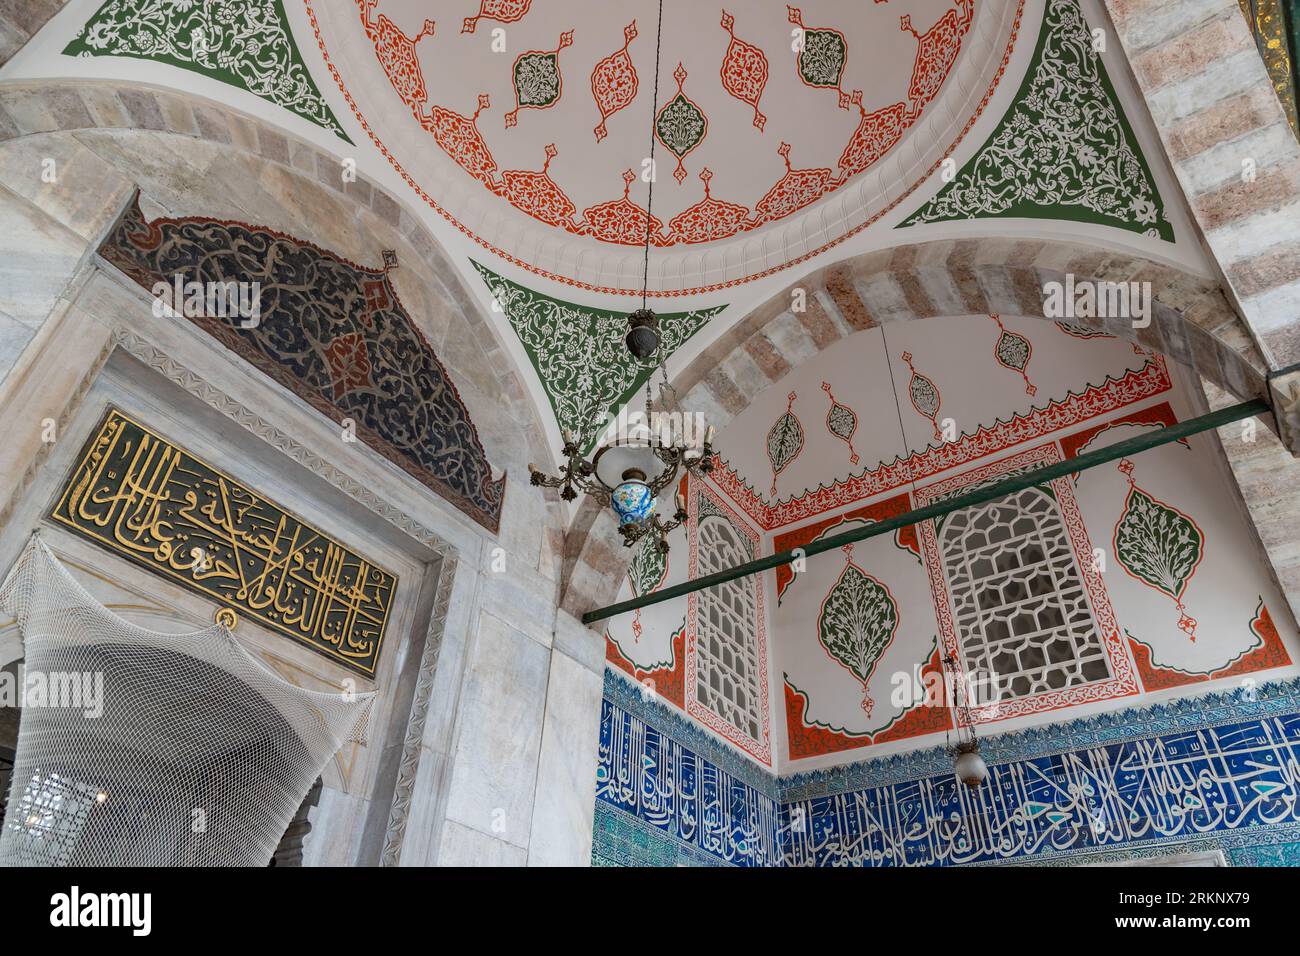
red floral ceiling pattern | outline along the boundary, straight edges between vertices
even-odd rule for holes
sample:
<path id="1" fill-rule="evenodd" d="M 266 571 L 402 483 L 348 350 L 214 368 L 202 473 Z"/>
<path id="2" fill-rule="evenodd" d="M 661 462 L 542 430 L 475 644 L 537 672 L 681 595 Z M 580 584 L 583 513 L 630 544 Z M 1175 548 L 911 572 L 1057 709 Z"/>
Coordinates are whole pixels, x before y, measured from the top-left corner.
<path id="1" fill-rule="evenodd" d="M 798 6 L 709 6 L 666 0 L 660 41 L 654 8 L 605 5 L 482 2 L 476 17 L 430 17 L 420 0 L 362 0 L 330 10 L 306 0 L 308 13 L 327 64 L 366 133 L 421 198 L 471 238 L 517 265 L 596 292 L 626 292 L 588 280 L 612 278 L 622 266 L 563 266 L 558 274 L 527 260 L 539 237 L 523 238 L 529 222 L 560 231 L 576 243 L 565 262 L 609 246 L 632 250 L 646 241 L 693 256 L 698 245 L 737 239 L 780 224 L 777 240 L 763 239 L 761 271 L 718 284 L 665 288 L 662 294 L 681 295 L 716 290 L 790 267 L 866 228 L 933 173 L 929 159 L 947 153 L 964 137 L 1003 75 L 1020 18 L 1017 0 L 893 0 L 862 4 L 839 0 L 805 0 Z M 810 208 L 871 169 L 875 178 L 820 213 Z M 646 210 L 652 121 L 657 163 L 652 217 Z M 659 43 L 658 109 L 652 109 L 657 39 Z M 883 191 L 892 198 L 884 208 L 867 198 Z M 674 287 L 706 278 L 682 274 Z M 992 27 L 973 24 L 987 10 Z M 952 90 L 947 107 L 935 103 Z"/>
<path id="2" fill-rule="evenodd" d="M 735 17 L 724 10 L 719 17 L 718 84 L 686 98 L 681 84 L 690 71 L 676 67 L 677 100 L 661 78 L 661 107 L 656 125 L 657 144 L 678 159 L 674 175 L 680 185 L 686 178 L 681 158 L 702 145 L 711 110 L 735 104 L 719 103 L 719 95 L 740 100 L 752 109 L 751 137 L 731 137 L 725 171 L 730 189 L 744 195 L 739 173 L 750 156 L 766 147 L 781 157 L 785 170 L 764 190 L 739 202 L 713 198 L 723 171 L 715 166 L 703 181 L 703 197 L 684 204 L 682 196 L 660 194 L 663 205 L 678 208 L 673 215 L 650 217 L 650 240 L 658 247 L 723 239 L 777 222 L 831 193 L 889 153 L 936 97 L 956 60 L 973 18 L 974 0 L 960 0 L 935 14 L 936 0 L 916 0 L 905 5 L 917 13 L 894 13 L 896 29 L 911 37 L 914 53 L 909 76 L 866 76 L 874 105 L 861 90 L 844 91 L 842 78 L 853 73 L 857 57 L 876 59 L 862 16 L 842 29 L 806 24 L 801 8 L 788 8 L 785 19 L 796 24 L 789 50 L 770 52 L 735 35 Z M 623 45 L 587 66 L 594 103 L 564 96 L 556 43 L 520 54 L 508 72 L 508 57 L 479 56 L 480 68 L 470 75 L 448 73 L 457 67 L 445 49 L 459 37 L 441 38 L 426 19 L 412 35 L 404 34 L 375 0 L 357 0 L 363 25 L 394 92 L 451 159 L 492 193 L 541 223 L 606 243 L 639 245 L 645 241 L 647 211 L 629 198 L 630 178 L 618 168 L 626 183 L 621 197 L 596 202 L 576 201 L 570 195 L 607 187 L 611 175 L 595 176 L 585 162 L 552 173 L 550 159 L 566 153 L 581 158 L 591 150 L 591 142 L 547 143 L 548 159 L 541 169 L 502 169 L 489 138 L 505 156 L 519 153 L 515 143 L 481 128 L 480 115 L 491 106 L 491 92 L 482 88 L 466 98 L 466 84 L 500 88 L 496 73 L 510 73 L 516 108 L 506 113 L 506 128 L 517 126 L 521 106 L 599 115 L 594 141 L 606 138 L 610 118 L 647 92 L 643 77 L 653 76 L 653 48 L 633 49 L 638 24 L 634 21 L 617 34 Z M 817 154 L 820 142 L 789 143 L 766 131 L 768 117 L 757 108 L 773 73 L 810 88 L 826 87 L 838 91 L 832 107 L 858 113 L 834 166 L 796 167 L 791 158 L 797 145 L 804 154 Z M 646 136 L 630 116 L 621 132 L 634 150 L 603 149 L 616 167 L 644 152 Z M 709 55 L 695 25 L 665 37 L 668 53 L 686 45 L 698 59 Z M 785 104 L 820 114 L 818 101 L 787 97 Z M 576 42 L 586 25 L 580 21 L 563 35 L 559 49 Z M 770 9 L 745 13 L 752 26 L 774 14 Z M 504 38 L 529 36 L 526 20 Z M 432 103 L 428 91 L 430 74 L 441 101 Z M 826 123 L 825 139 L 833 139 L 837 123 Z M 466 112 L 456 99 L 473 101 L 477 108 Z M 665 110 L 680 108 L 672 123 L 665 120 Z M 922 32 L 913 25 L 919 18 L 928 24 Z M 890 36 L 890 46 L 905 45 Z"/>

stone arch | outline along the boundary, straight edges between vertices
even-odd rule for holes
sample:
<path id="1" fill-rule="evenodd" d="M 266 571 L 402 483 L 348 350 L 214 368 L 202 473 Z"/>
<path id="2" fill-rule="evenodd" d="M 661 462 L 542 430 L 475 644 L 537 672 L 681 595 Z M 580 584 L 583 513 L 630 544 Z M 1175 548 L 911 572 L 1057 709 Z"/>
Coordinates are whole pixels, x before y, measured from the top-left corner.
<path id="1" fill-rule="evenodd" d="M 748 406 L 754 397 L 797 365 L 852 333 L 887 323 L 950 315 L 995 313 L 1043 317 L 1043 284 L 1073 275 L 1075 282 L 1149 282 L 1153 301 L 1151 325 L 1135 330 L 1128 320 L 1075 319 L 1071 320 L 1153 349 L 1190 368 L 1215 387 L 1241 400 L 1265 396 L 1267 365 L 1249 329 L 1229 303 L 1217 282 L 1131 253 L 1076 242 L 990 237 L 915 243 L 872 252 L 823 267 L 798 280 L 738 321 L 693 359 L 674 381 L 684 407 L 704 413 L 719 429 Z M 589 500 L 584 500 L 566 538 L 561 586 L 562 606 L 576 614 L 614 601 L 627 562 L 611 517 Z M 797 312 L 792 308 L 800 298 L 805 308 Z"/>
<path id="2" fill-rule="evenodd" d="M 167 150 L 181 159 L 218 152 L 255 174 L 243 181 L 233 173 L 226 182 L 232 195 L 230 208 L 174 209 L 173 214 L 201 213 L 248 221 L 249 217 L 233 201 L 276 191 L 291 197 L 303 214 L 300 222 L 288 221 L 269 206 L 261 224 L 307 238 L 335 252 L 378 265 L 382 248 L 396 249 L 400 264 L 392 279 L 409 311 L 439 333 L 430 339 L 461 389 L 494 464 L 507 472 L 516 494 L 527 494 L 525 464 L 531 457 L 541 461 L 549 449 L 540 414 L 495 331 L 432 233 L 399 196 L 361 174 L 346 182 L 341 174 L 343 157 L 316 146 L 276 126 L 202 97 L 130 82 L 22 81 L 0 85 L 0 152 L 30 152 L 39 173 L 39 157 L 62 144 L 70 157 L 84 151 L 80 142 L 106 136 L 137 140 L 144 155 L 150 138 L 164 138 Z M 90 240 L 116 216 L 116 209 L 96 208 L 77 209 L 79 231 Z M 554 556 L 560 547 L 564 516 L 557 502 L 549 505 L 544 547 Z M 510 431 L 492 440 L 495 423 Z M 305 234 L 301 220 L 320 227 Z"/>
<path id="3" fill-rule="evenodd" d="M 1162 7 L 1156 17 L 1151 4 L 1104 0 L 1115 30 L 1193 217 L 1223 277 L 1225 288 L 1255 331 L 1273 368 L 1300 363 L 1300 325 L 1293 306 L 1300 298 L 1300 268 L 1297 264 L 1296 237 L 1300 232 L 1300 148 L 1269 78 L 1247 21 L 1235 0 L 1176 1 Z"/>

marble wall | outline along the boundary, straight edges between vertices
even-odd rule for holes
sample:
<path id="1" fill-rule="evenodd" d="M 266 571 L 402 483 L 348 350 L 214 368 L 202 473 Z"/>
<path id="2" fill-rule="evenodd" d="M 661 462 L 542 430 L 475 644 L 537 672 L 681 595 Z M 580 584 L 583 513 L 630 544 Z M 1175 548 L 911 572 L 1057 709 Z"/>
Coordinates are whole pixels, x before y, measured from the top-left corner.
<path id="1" fill-rule="evenodd" d="M 590 853 L 603 648 L 598 637 L 555 608 L 563 516 L 527 482 L 526 461 L 541 457 L 539 418 L 512 365 L 437 245 L 401 204 L 368 182 L 342 182 L 337 159 L 211 103 L 148 90 L 80 87 L 61 96 L 7 85 L 0 93 L 0 259 L 0 405 L 9 438 L 0 454 L 0 564 L 11 561 L 63 475 L 59 465 L 87 410 L 112 391 L 104 372 L 123 365 L 142 414 L 153 420 L 198 421 L 188 433 L 201 445 L 219 433 L 276 483 L 322 482 L 375 533 L 375 549 L 398 534 L 445 572 L 416 599 L 431 626 L 388 642 L 392 670 L 377 688 L 393 702 L 392 717 L 373 730 L 365 771 L 350 787 L 326 784 L 304 848 L 310 864 L 586 864 Z M 402 302 L 446 368 L 477 428 L 493 471 L 507 480 L 499 534 L 486 531 L 360 443 L 345 443 L 337 426 L 204 338 L 153 314 L 146 294 L 93 256 L 97 244 L 138 187 L 146 215 L 202 215 L 254 223 L 302 237 L 353 261 L 378 267 L 383 249 L 396 250 L 399 266 L 390 276 Z M 56 440 L 42 439 L 52 421 Z"/>

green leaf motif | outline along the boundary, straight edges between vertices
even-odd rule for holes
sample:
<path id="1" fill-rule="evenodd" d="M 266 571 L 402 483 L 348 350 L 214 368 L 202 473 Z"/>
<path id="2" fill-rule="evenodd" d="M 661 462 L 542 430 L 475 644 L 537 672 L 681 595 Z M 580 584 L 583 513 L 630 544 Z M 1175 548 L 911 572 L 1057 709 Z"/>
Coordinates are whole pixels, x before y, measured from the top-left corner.
<path id="1" fill-rule="evenodd" d="M 996 217 L 1043 218 L 1100 223 L 1172 242 L 1174 235 L 1152 177 L 1093 42 L 1090 28 L 1075 0 L 1048 0 L 1035 55 L 1011 107 L 981 149 L 931 201 L 901 223 L 899 227 L 935 222 Z"/>
<path id="2" fill-rule="evenodd" d="M 252 93 L 350 141 L 322 96 L 299 53 L 280 0 L 107 0 L 62 52 L 70 56 L 116 56 L 158 61 L 198 73 Z"/>
<path id="3" fill-rule="evenodd" d="M 1082 339 L 1103 338 L 1109 338 L 1113 337 L 1106 332 L 1078 324 L 1061 321 L 1056 321 L 1055 324 L 1061 331 L 1070 336 Z"/>
<path id="4" fill-rule="evenodd" d="M 835 401 L 827 416 L 827 426 L 829 431 L 838 438 L 847 441 L 855 434 L 857 426 L 857 416 L 850 408 Z"/>
<path id="5" fill-rule="evenodd" d="M 660 586 L 666 576 L 668 555 L 658 549 L 656 539 L 652 536 L 646 536 L 635 550 L 627 572 L 627 576 L 632 587 L 633 596 L 639 597 L 652 592 Z"/>
<path id="6" fill-rule="evenodd" d="M 818 639 L 830 656 L 856 676 L 865 689 L 880 658 L 892 641 L 898 626 L 898 608 L 885 586 L 850 562 L 846 566 L 824 601 L 818 621 Z"/>
<path id="7" fill-rule="evenodd" d="M 1000 335 L 996 347 L 998 360 L 1006 367 L 1019 371 L 1023 371 L 1028 363 L 1030 355 L 1029 343 L 1024 337 L 1014 333 L 1003 331 Z"/>
<path id="8" fill-rule="evenodd" d="M 628 402 L 654 370 L 636 364 L 622 341 L 627 331 L 627 314 L 574 304 L 546 296 L 512 282 L 472 260 L 472 264 L 510 322 L 539 378 L 561 430 L 568 429 L 580 437 L 583 453 L 592 450 L 606 421 L 606 416 Z M 725 307 L 725 306 L 658 315 L 664 355 L 669 356 Z"/>
<path id="9" fill-rule="evenodd" d="M 931 380 L 920 373 L 914 373 L 909 382 L 909 392 L 911 400 L 919 412 L 928 417 L 933 418 L 938 412 L 940 405 L 939 393 Z"/>
<path id="10" fill-rule="evenodd" d="M 698 145 L 705 133 L 705 119 L 696 106 L 679 93 L 674 99 L 661 110 L 656 123 L 656 131 L 661 142 L 679 159 L 683 157 Z"/>
<path id="11" fill-rule="evenodd" d="M 1130 574 L 1178 602 L 1203 553 L 1204 538 L 1199 528 L 1185 515 L 1132 485 L 1126 500 L 1125 510 L 1116 527 L 1114 545 L 1117 558 Z"/>
<path id="12" fill-rule="evenodd" d="M 766 442 L 767 452 L 773 472 L 772 494 L 775 494 L 776 478 L 800 452 L 804 445 L 804 431 L 798 420 L 788 408 L 772 426 L 767 435 Z"/>

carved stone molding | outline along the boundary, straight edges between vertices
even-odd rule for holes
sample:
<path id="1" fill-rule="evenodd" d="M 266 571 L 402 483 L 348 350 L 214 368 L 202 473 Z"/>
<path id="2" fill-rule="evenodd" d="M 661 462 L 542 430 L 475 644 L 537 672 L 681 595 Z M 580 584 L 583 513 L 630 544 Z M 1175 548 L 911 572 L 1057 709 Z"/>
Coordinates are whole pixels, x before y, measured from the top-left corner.
<path id="1" fill-rule="evenodd" d="M 55 420 L 56 434 L 62 434 L 79 408 L 82 401 L 118 344 L 110 338 L 92 362 L 67 399 Z M 55 448 L 54 442 L 42 442 L 36 450 L 0 511 L 0 529 L 7 524 L 17 503 L 21 500 Z"/>
<path id="2" fill-rule="evenodd" d="M 403 744 L 381 859 L 381 866 L 395 866 L 399 863 L 417 775 L 431 694 L 435 678 L 457 565 L 456 560 L 446 559 L 441 564 L 437 589 L 419 666 L 416 685 Z"/>
<path id="3" fill-rule="evenodd" d="M 257 415 L 168 354 L 126 328 L 118 326 L 113 329 L 111 342 L 132 356 L 318 476 L 441 557 L 437 588 L 421 655 L 416 685 L 408 718 L 380 864 L 393 867 L 399 862 L 419 765 L 421 747 L 457 565 L 457 549 L 428 528 L 386 502 L 361 483 Z"/>

